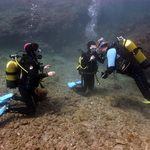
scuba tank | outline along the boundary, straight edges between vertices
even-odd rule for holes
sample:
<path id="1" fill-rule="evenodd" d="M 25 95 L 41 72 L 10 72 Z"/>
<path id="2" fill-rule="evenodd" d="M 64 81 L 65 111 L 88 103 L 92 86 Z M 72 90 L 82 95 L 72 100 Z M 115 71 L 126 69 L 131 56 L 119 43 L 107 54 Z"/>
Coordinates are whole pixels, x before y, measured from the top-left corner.
<path id="1" fill-rule="evenodd" d="M 121 36 L 116 38 L 118 39 L 120 45 L 122 45 L 128 52 L 132 53 L 135 58 L 143 68 L 147 68 L 149 63 L 147 57 L 143 54 L 142 50 L 143 52 L 142 48 L 138 47 L 137 47 L 135 43 L 129 39 L 126 39 Z"/>
<path id="2" fill-rule="evenodd" d="M 12 55 L 9 57 L 13 60 L 8 61 L 6 65 L 6 84 L 8 88 L 16 88 L 17 87 L 20 73 L 20 69 L 18 64 L 15 59 L 17 56 L 16 55 Z"/>

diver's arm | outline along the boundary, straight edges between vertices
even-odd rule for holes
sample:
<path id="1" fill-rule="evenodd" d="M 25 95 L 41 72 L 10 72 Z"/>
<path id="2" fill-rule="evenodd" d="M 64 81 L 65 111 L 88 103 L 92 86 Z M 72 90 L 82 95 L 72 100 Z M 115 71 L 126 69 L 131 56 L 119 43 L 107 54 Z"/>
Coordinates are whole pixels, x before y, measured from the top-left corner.
<path id="1" fill-rule="evenodd" d="M 44 73 L 40 73 L 38 76 L 38 77 L 40 80 L 46 77 L 48 77 L 48 74 Z"/>
<path id="2" fill-rule="evenodd" d="M 99 55 L 96 53 L 96 59 L 99 63 L 103 64 L 105 60 L 105 58 L 103 54 Z"/>
<path id="3" fill-rule="evenodd" d="M 100 63 L 104 64 L 105 59 L 103 55 L 97 55 L 97 61 Z"/>
<path id="4" fill-rule="evenodd" d="M 115 48 L 112 48 L 108 50 L 107 53 L 107 66 L 108 66 L 106 71 L 104 72 L 102 72 L 101 77 L 105 79 L 106 78 L 115 70 L 116 56 L 117 55 L 116 50 Z"/>
<path id="5" fill-rule="evenodd" d="M 39 74 L 39 76 L 41 79 L 47 77 L 52 77 L 56 75 L 55 71 L 49 71 L 49 72 L 41 74 Z"/>
<path id="6" fill-rule="evenodd" d="M 94 56 L 98 62 L 103 64 L 105 60 L 105 59 L 104 55 L 100 54 L 99 55 L 96 51 L 94 52 L 93 53 Z"/>
<path id="7" fill-rule="evenodd" d="M 39 67 L 40 69 L 38 70 L 42 70 L 42 72 L 38 74 L 40 80 L 46 77 L 50 77 L 55 75 L 55 72 L 53 71 L 48 72 L 48 69 L 52 66 L 49 64 L 45 65 L 42 65 L 42 69 L 40 65 Z"/>
<path id="8" fill-rule="evenodd" d="M 55 76 L 56 72 L 55 74 L 55 71 L 50 71 L 46 73 L 39 74 L 39 79 L 42 79 L 46 77 L 50 77 Z"/>
<path id="9" fill-rule="evenodd" d="M 101 77 L 105 79 L 115 70 L 115 67 L 109 67 L 109 69 L 108 67 L 106 71 L 101 73 Z"/>

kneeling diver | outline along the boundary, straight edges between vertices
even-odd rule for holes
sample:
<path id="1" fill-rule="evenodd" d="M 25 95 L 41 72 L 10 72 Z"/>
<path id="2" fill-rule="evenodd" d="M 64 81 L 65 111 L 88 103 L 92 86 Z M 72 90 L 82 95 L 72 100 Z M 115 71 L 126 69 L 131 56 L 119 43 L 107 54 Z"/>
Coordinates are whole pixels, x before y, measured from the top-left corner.
<path id="1" fill-rule="evenodd" d="M 19 61 L 17 60 L 17 56 L 14 57 L 14 61 L 13 59 L 12 61 L 16 66 L 13 67 L 15 71 L 12 74 L 12 69 L 9 69 L 10 68 L 9 65 L 12 68 L 12 64 L 8 63 L 6 68 L 7 80 L 7 87 L 12 88 L 18 87 L 22 100 L 23 101 L 25 102 L 26 107 L 16 108 L 15 107 L 9 108 L 13 111 L 28 115 L 34 115 L 36 111 L 36 106 L 38 99 L 38 97 L 35 91 L 38 86 L 39 86 L 41 79 L 45 78 L 46 77 L 50 77 L 55 75 L 55 72 L 53 71 L 47 72 L 49 73 L 44 73 L 44 69 L 48 68 L 51 65 L 41 66 L 41 63 L 37 60 L 42 58 L 42 56 L 38 54 L 38 50 L 39 46 L 37 43 L 28 43 L 24 45 L 24 52 Z M 15 78 L 11 76 L 11 75 L 15 74 L 16 75 Z"/>

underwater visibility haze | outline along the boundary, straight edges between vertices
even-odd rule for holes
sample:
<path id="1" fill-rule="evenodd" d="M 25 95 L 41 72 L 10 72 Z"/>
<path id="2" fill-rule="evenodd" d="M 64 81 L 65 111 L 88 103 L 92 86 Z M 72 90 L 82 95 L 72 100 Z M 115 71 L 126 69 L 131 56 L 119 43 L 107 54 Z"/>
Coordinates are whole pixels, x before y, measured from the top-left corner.
<path id="1" fill-rule="evenodd" d="M 0 0 L 0 91 L 1 95 L 10 90 L 6 88 L 5 77 L 5 67 L 10 55 L 23 50 L 23 45 L 28 42 L 37 42 L 42 50 L 43 59 L 43 63 L 53 65 L 50 69 L 56 71 L 55 78 L 45 79 L 43 84 L 48 89 L 48 97 L 45 101 L 41 102 L 37 114 L 39 115 L 34 118 L 25 118 L 18 116 L 16 117 L 11 114 L 8 114 L 0 118 L 0 149 L 34 149 L 77 150 L 116 150 L 121 149 L 127 150 L 131 149 L 136 150 L 150 150 L 150 107 L 139 103 L 144 99 L 137 87 L 133 79 L 122 75 L 112 76 L 108 79 L 104 80 L 100 78 L 100 73 L 97 74 L 101 85 L 96 85 L 96 91 L 89 97 L 79 95 L 67 87 L 67 82 L 75 81 L 80 78 L 76 69 L 76 65 L 82 50 L 87 51 L 86 43 L 91 40 L 97 41 L 100 37 L 104 37 L 108 41 L 115 41 L 117 36 L 123 36 L 132 40 L 143 48 L 144 52 L 150 56 L 150 0 Z M 99 72 L 105 70 L 103 66 L 99 64 Z M 146 70 L 147 77 L 150 78 L 150 70 Z"/>
<path id="2" fill-rule="evenodd" d="M 0 30 L 1 30 L 0 39 L 1 46 L 6 47 L 12 48 L 12 46 L 21 47 L 22 44 L 27 41 L 36 41 L 40 42 L 46 46 L 50 49 L 59 50 L 66 46 L 79 43 L 85 42 L 90 39 L 96 39 L 102 36 L 111 39 L 115 37 L 120 35 L 131 36 L 137 34 L 136 38 L 143 38 L 141 34 L 143 33 L 147 34 L 148 31 L 145 29 L 149 24 L 150 14 L 149 6 L 150 2 L 147 0 L 107 0 L 104 1 L 100 0 L 78 0 L 74 1 L 68 0 L 55 0 L 57 1 L 49 0 L 8 0 L 0 2 L 0 15 L 1 19 Z M 141 35 L 138 35 L 139 31 Z"/>

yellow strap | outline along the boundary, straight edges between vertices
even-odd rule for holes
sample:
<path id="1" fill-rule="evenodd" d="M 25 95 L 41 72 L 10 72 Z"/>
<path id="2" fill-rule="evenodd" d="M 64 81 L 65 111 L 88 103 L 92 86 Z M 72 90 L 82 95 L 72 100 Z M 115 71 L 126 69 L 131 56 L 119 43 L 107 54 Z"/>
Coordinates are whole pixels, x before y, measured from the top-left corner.
<path id="1" fill-rule="evenodd" d="M 84 58 L 80 56 L 79 58 L 78 67 L 77 65 L 77 70 L 80 68 L 84 70 L 88 68 L 87 66 L 83 67 L 81 66 L 81 62 L 83 59 Z"/>
<path id="2" fill-rule="evenodd" d="M 21 69 L 27 73 L 29 72 L 21 66 L 18 61 L 16 57 L 15 56 L 15 60 L 17 64 Z"/>
<path id="3" fill-rule="evenodd" d="M 88 68 L 87 66 L 85 67 L 80 66 L 82 65 L 78 65 L 77 68 L 77 70 L 80 68 L 84 70 Z"/>

